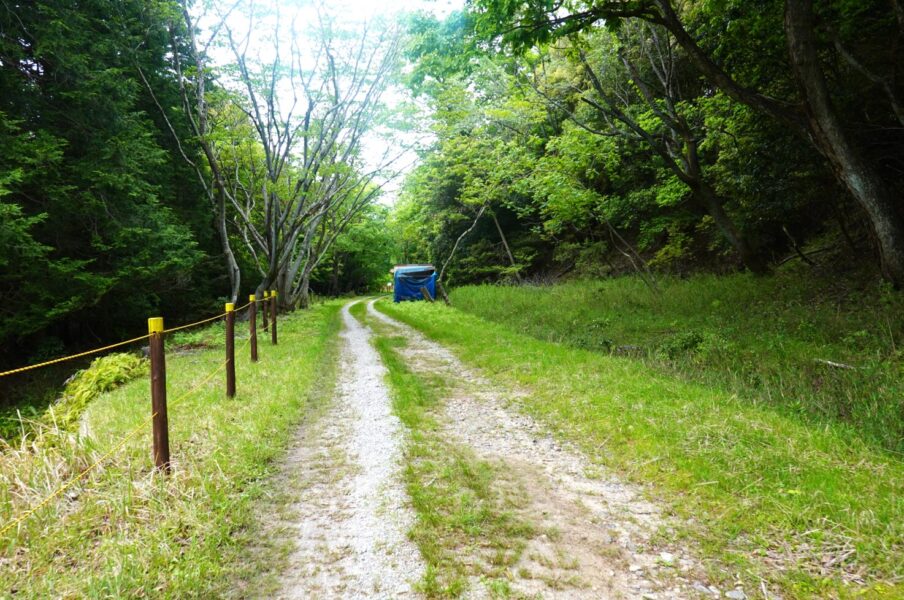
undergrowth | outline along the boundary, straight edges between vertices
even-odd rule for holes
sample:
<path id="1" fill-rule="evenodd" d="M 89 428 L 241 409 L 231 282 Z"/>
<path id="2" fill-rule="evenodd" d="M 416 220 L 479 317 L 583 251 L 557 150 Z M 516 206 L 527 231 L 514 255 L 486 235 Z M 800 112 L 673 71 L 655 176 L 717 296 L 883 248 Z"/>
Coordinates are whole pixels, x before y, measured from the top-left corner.
<path id="1" fill-rule="evenodd" d="M 88 368 L 77 372 L 66 384 L 61 397 L 45 412 L 44 421 L 54 423 L 62 429 L 69 430 L 74 427 L 89 404 L 103 393 L 108 392 L 131 380 L 149 373 L 149 361 L 136 355 L 127 353 L 117 353 L 95 359 Z"/>
<path id="2" fill-rule="evenodd" d="M 756 403 L 718 387 L 692 383 L 634 360 L 539 340 L 517 332 L 522 328 L 499 324 L 442 304 L 377 302 L 376 307 L 453 349 L 464 362 L 476 367 L 502 387 L 523 389 L 525 410 L 580 447 L 587 456 L 632 481 L 642 482 L 653 498 L 684 523 L 678 534 L 721 567 L 710 575 L 714 581 L 744 581 L 746 589 L 765 589 L 790 597 L 903 597 L 904 581 L 904 463 L 846 427 L 831 424 L 816 426 L 763 403 Z M 504 303 L 508 290 L 488 290 L 482 298 L 495 298 L 502 311 L 528 314 L 510 317 L 514 323 L 544 316 L 527 302 Z M 549 310 L 573 310 L 560 301 L 543 305 Z M 460 305 L 472 290 L 465 290 L 453 300 Z M 544 290 L 523 292 L 542 296 Z"/>
<path id="3" fill-rule="evenodd" d="M 40 386 L 34 394 L 39 397 L 50 394 L 60 394 L 52 401 L 46 401 L 47 407 L 39 411 L 42 401 L 21 403 L 14 406 L 15 412 L 9 409 L 4 414 L 0 414 L 0 438 L 8 445 L 15 445 L 20 437 L 32 433 L 37 429 L 68 431 L 77 425 L 82 414 L 89 404 L 102 394 L 136 378 L 148 374 L 148 361 L 133 353 L 114 353 L 93 360 L 85 368 L 77 370 L 65 381 L 61 392 L 56 392 L 56 386 L 48 385 Z M 41 436 L 42 441 L 49 441 L 51 437 Z"/>
<path id="4" fill-rule="evenodd" d="M 818 423 L 843 424 L 886 449 L 904 454 L 904 296 L 872 281 L 819 276 L 797 267 L 766 278 L 740 274 L 727 276 L 699 275 L 686 279 L 660 278 L 658 292 L 653 292 L 637 277 L 578 281 L 552 286 L 480 286 L 455 289 L 451 296 L 455 307 L 537 338 L 597 352 L 638 359 L 662 373 L 677 374 L 690 380 L 727 389 L 753 404 L 765 403 Z"/>

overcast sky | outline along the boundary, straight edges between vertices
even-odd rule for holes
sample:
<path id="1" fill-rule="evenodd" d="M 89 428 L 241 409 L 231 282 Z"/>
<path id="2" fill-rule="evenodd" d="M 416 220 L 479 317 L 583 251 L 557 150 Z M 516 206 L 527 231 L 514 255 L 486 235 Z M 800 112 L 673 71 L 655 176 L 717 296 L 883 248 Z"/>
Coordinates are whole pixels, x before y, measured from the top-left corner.
<path id="1" fill-rule="evenodd" d="M 406 12 L 429 11 L 441 18 L 463 7 L 464 0 L 255 0 L 256 9 L 278 9 L 282 31 L 280 35 L 281 45 L 287 46 L 291 37 L 289 23 L 294 22 L 299 34 L 302 55 L 313 56 L 314 49 L 305 48 L 304 36 L 310 26 L 317 23 L 317 6 L 333 19 L 338 30 L 358 29 L 371 22 L 379 20 L 392 22 L 403 19 Z M 365 139 L 362 148 L 365 159 L 371 167 L 379 165 L 385 154 L 429 139 L 429 132 L 397 134 L 383 130 L 371 132 Z M 248 54 L 266 63 L 274 57 L 274 41 L 271 34 L 276 19 L 259 18 L 255 24 Z M 391 108 L 408 100 L 406 90 L 397 88 L 389 88 L 382 99 Z M 248 29 L 248 19 L 236 10 L 228 19 L 229 26 L 241 37 Z M 387 204 L 394 202 L 403 178 L 399 177 L 385 186 L 382 203 Z M 226 48 L 220 48 L 212 53 L 214 62 L 221 64 L 235 63 L 234 55 Z M 411 151 L 396 162 L 407 170 L 417 162 L 417 155 Z M 280 104 L 288 107 L 291 103 L 291 88 L 286 88 L 277 95 L 286 96 Z M 199 23 L 204 28 L 209 28 L 219 20 L 211 15 Z M 218 0 L 217 7 L 228 6 L 224 0 Z"/>

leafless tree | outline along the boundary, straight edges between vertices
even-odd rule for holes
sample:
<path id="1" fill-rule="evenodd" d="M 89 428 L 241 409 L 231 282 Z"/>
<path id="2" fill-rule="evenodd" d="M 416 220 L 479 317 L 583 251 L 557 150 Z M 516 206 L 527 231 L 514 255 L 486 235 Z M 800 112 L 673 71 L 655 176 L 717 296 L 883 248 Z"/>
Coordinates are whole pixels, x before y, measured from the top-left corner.
<path id="1" fill-rule="evenodd" d="M 201 158 L 190 155 L 146 78 L 145 83 L 174 137 L 183 158 L 194 170 L 214 209 L 216 226 L 227 265 L 232 299 L 236 300 L 242 279 L 231 240 L 240 240 L 259 270 L 258 291 L 278 288 L 281 307 L 307 306 L 310 276 L 341 231 L 381 192 L 381 186 L 402 173 L 397 164 L 406 151 L 397 145 L 367 166 L 361 155 L 364 135 L 373 129 L 383 107 L 381 99 L 399 59 L 400 32 L 396 29 L 364 25 L 356 32 L 340 31 L 323 11 L 318 11 L 313 36 L 300 36 L 295 19 L 286 24 L 277 1 L 263 7 L 250 0 L 192 6 L 191 0 L 179 0 L 180 14 L 170 25 L 172 68 L 178 80 L 182 110 L 202 151 Z M 231 62 L 214 64 L 210 55 L 221 48 L 231 55 Z"/>
<path id="2" fill-rule="evenodd" d="M 260 170 L 254 188 L 242 181 L 240 169 L 234 170 L 234 194 L 228 195 L 237 225 L 250 253 L 256 258 L 262 279 L 261 287 L 279 289 L 282 307 L 307 306 L 310 276 L 339 234 L 380 191 L 379 177 L 396 165 L 405 151 L 397 148 L 382 155 L 377 165 L 365 166 L 361 156 L 363 136 L 373 128 L 382 108 L 381 99 L 398 58 L 400 36 L 397 30 L 364 26 L 354 38 L 335 30 L 334 24 L 321 13 L 309 53 L 303 52 L 295 22 L 288 29 L 289 46 L 285 49 L 279 42 L 286 32 L 278 9 L 269 15 L 274 55 L 264 61 L 249 54 L 257 30 L 262 27 L 252 6 L 242 33 L 226 23 L 224 36 L 236 64 L 230 82 L 243 99 L 238 105 L 254 132 L 261 151 Z"/>
<path id="3" fill-rule="evenodd" d="M 211 68 L 207 54 L 218 36 L 229 15 L 235 10 L 237 3 L 232 5 L 220 15 L 219 20 L 203 40 L 198 37 L 198 22 L 204 15 L 193 17 L 188 0 L 179 0 L 180 18 L 172 20 L 169 25 L 171 48 L 171 66 L 178 81 L 182 111 L 194 137 L 202 150 L 203 157 L 196 157 L 189 154 L 167 112 L 161 104 L 143 71 L 138 67 L 139 74 L 175 141 L 183 159 L 195 172 L 205 195 L 213 208 L 215 225 L 221 245 L 230 284 L 230 298 L 234 302 L 237 298 L 241 284 L 240 269 L 231 245 L 226 212 L 227 203 L 233 202 L 223 169 L 221 158 L 212 135 L 210 88 L 211 84 Z M 183 63 L 185 54 L 189 64 Z"/>

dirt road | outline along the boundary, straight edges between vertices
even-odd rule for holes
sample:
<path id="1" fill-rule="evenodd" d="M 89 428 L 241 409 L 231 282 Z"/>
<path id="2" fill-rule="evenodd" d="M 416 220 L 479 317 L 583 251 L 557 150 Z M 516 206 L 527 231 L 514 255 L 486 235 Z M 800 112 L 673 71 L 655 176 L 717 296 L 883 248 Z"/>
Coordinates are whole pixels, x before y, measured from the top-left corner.
<path id="1" fill-rule="evenodd" d="M 291 567 L 284 577 L 282 597 L 296 599 L 331 598 L 404 598 L 413 596 L 413 585 L 421 578 L 424 568 L 417 549 L 405 536 L 414 519 L 400 477 L 403 434 L 401 423 L 391 412 L 389 395 L 384 379 L 385 369 L 369 341 L 370 333 L 350 315 L 347 306 L 342 311 L 343 324 L 340 372 L 336 398 L 327 413 L 301 437 L 290 457 L 289 472 L 302 479 L 302 492 L 293 512 L 297 521 L 296 549 L 291 558 Z"/>
<path id="2" fill-rule="evenodd" d="M 527 495 L 517 516 L 531 523 L 536 534 L 527 542 L 516 564 L 506 574 L 512 598 L 634 598 L 655 599 L 717 597 L 720 593 L 705 584 L 704 569 L 693 553 L 670 541 L 672 530 L 661 509 L 645 499 L 642 490 L 604 472 L 573 447 L 555 438 L 518 408 L 525 390 L 502 390 L 458 360 L 450 351 L 375 310 L 371 301 L 368 306 L 368 317 L 404 334 L 408 344 L 398 349 L 413 372 L 441 377 L 446 383 L 438 416 L 445 437 L 472 450 L 477 457 L 500 466 L 509 486 L 515 485 Z M 370 342 L 372 332 L 351 316 L 346 305 L 343 311 L 344 324 L 340 382 L 334 403 L 293 452 L 289 470 L 304 482 L 297 506 L 297 546 L 283 584 L 284 598 L 392 598 L 419 597 L 416 588 L 426 569 L 416 547 L 405 537 L 415 518 L 401 478 L 405 430 L 393 413 L 384 377 L 386 371 Z M 471 598 L 495 597 L 487 583 L 475 574 L 464 596 Z M 474 565 L 482 556 L 462 557 Z M 731 590 L 729 599 L 744 596 Z"/>

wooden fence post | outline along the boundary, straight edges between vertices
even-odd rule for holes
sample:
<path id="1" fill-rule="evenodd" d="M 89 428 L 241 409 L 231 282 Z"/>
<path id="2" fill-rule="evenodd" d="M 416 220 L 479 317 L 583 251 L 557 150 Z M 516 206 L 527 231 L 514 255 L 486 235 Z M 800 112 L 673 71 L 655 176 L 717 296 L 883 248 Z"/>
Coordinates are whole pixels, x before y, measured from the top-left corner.
<path id="1" fill-rule="evenodd" d="M 225 310 L 226 314 L 225 321 L 225 331 L 226 339 L 225 343 L 226 353 L 226 394 L 228 398 L 234 398 L 236 394 L 235 359 L 235 312 L 233 303 L 225 303 Z"/>
<path id="2" fill-rule="evenodd" d="M 164 322 L 162 317 L 148 318 L 149 344 L 149 354 L 151 365 L 150 373 L 152 412 L 153 455 L 156 468 L 162 470 L 167 473 L 171 471 L 168 435 L 168 428 L 166 390 L 165 350 L 164 345 Z"/>
<path id="3" fill-rule="evenodd" d="M 273 345 L 277 345 L 277 290 L 272 290 L 270 295 L 271 301 L 271 341 Z"/>
<path id="4" fill-rule="evenodd" d="M 269 298 L 269 291 L 264 290 L 263 294 L 262 317 L 262 325 L 265 330 L 268 328 Z"/>
<path id="5" fill-rule="evenodd" d="M 258 362 L 258 357 L 256 323 L 257 306 L 256 305 L 256 296 L 253 294 L 248 297 L 250 302 L 249 309 L 249 325 L 250 347 L 250 356 L 252 362 Z"/>

